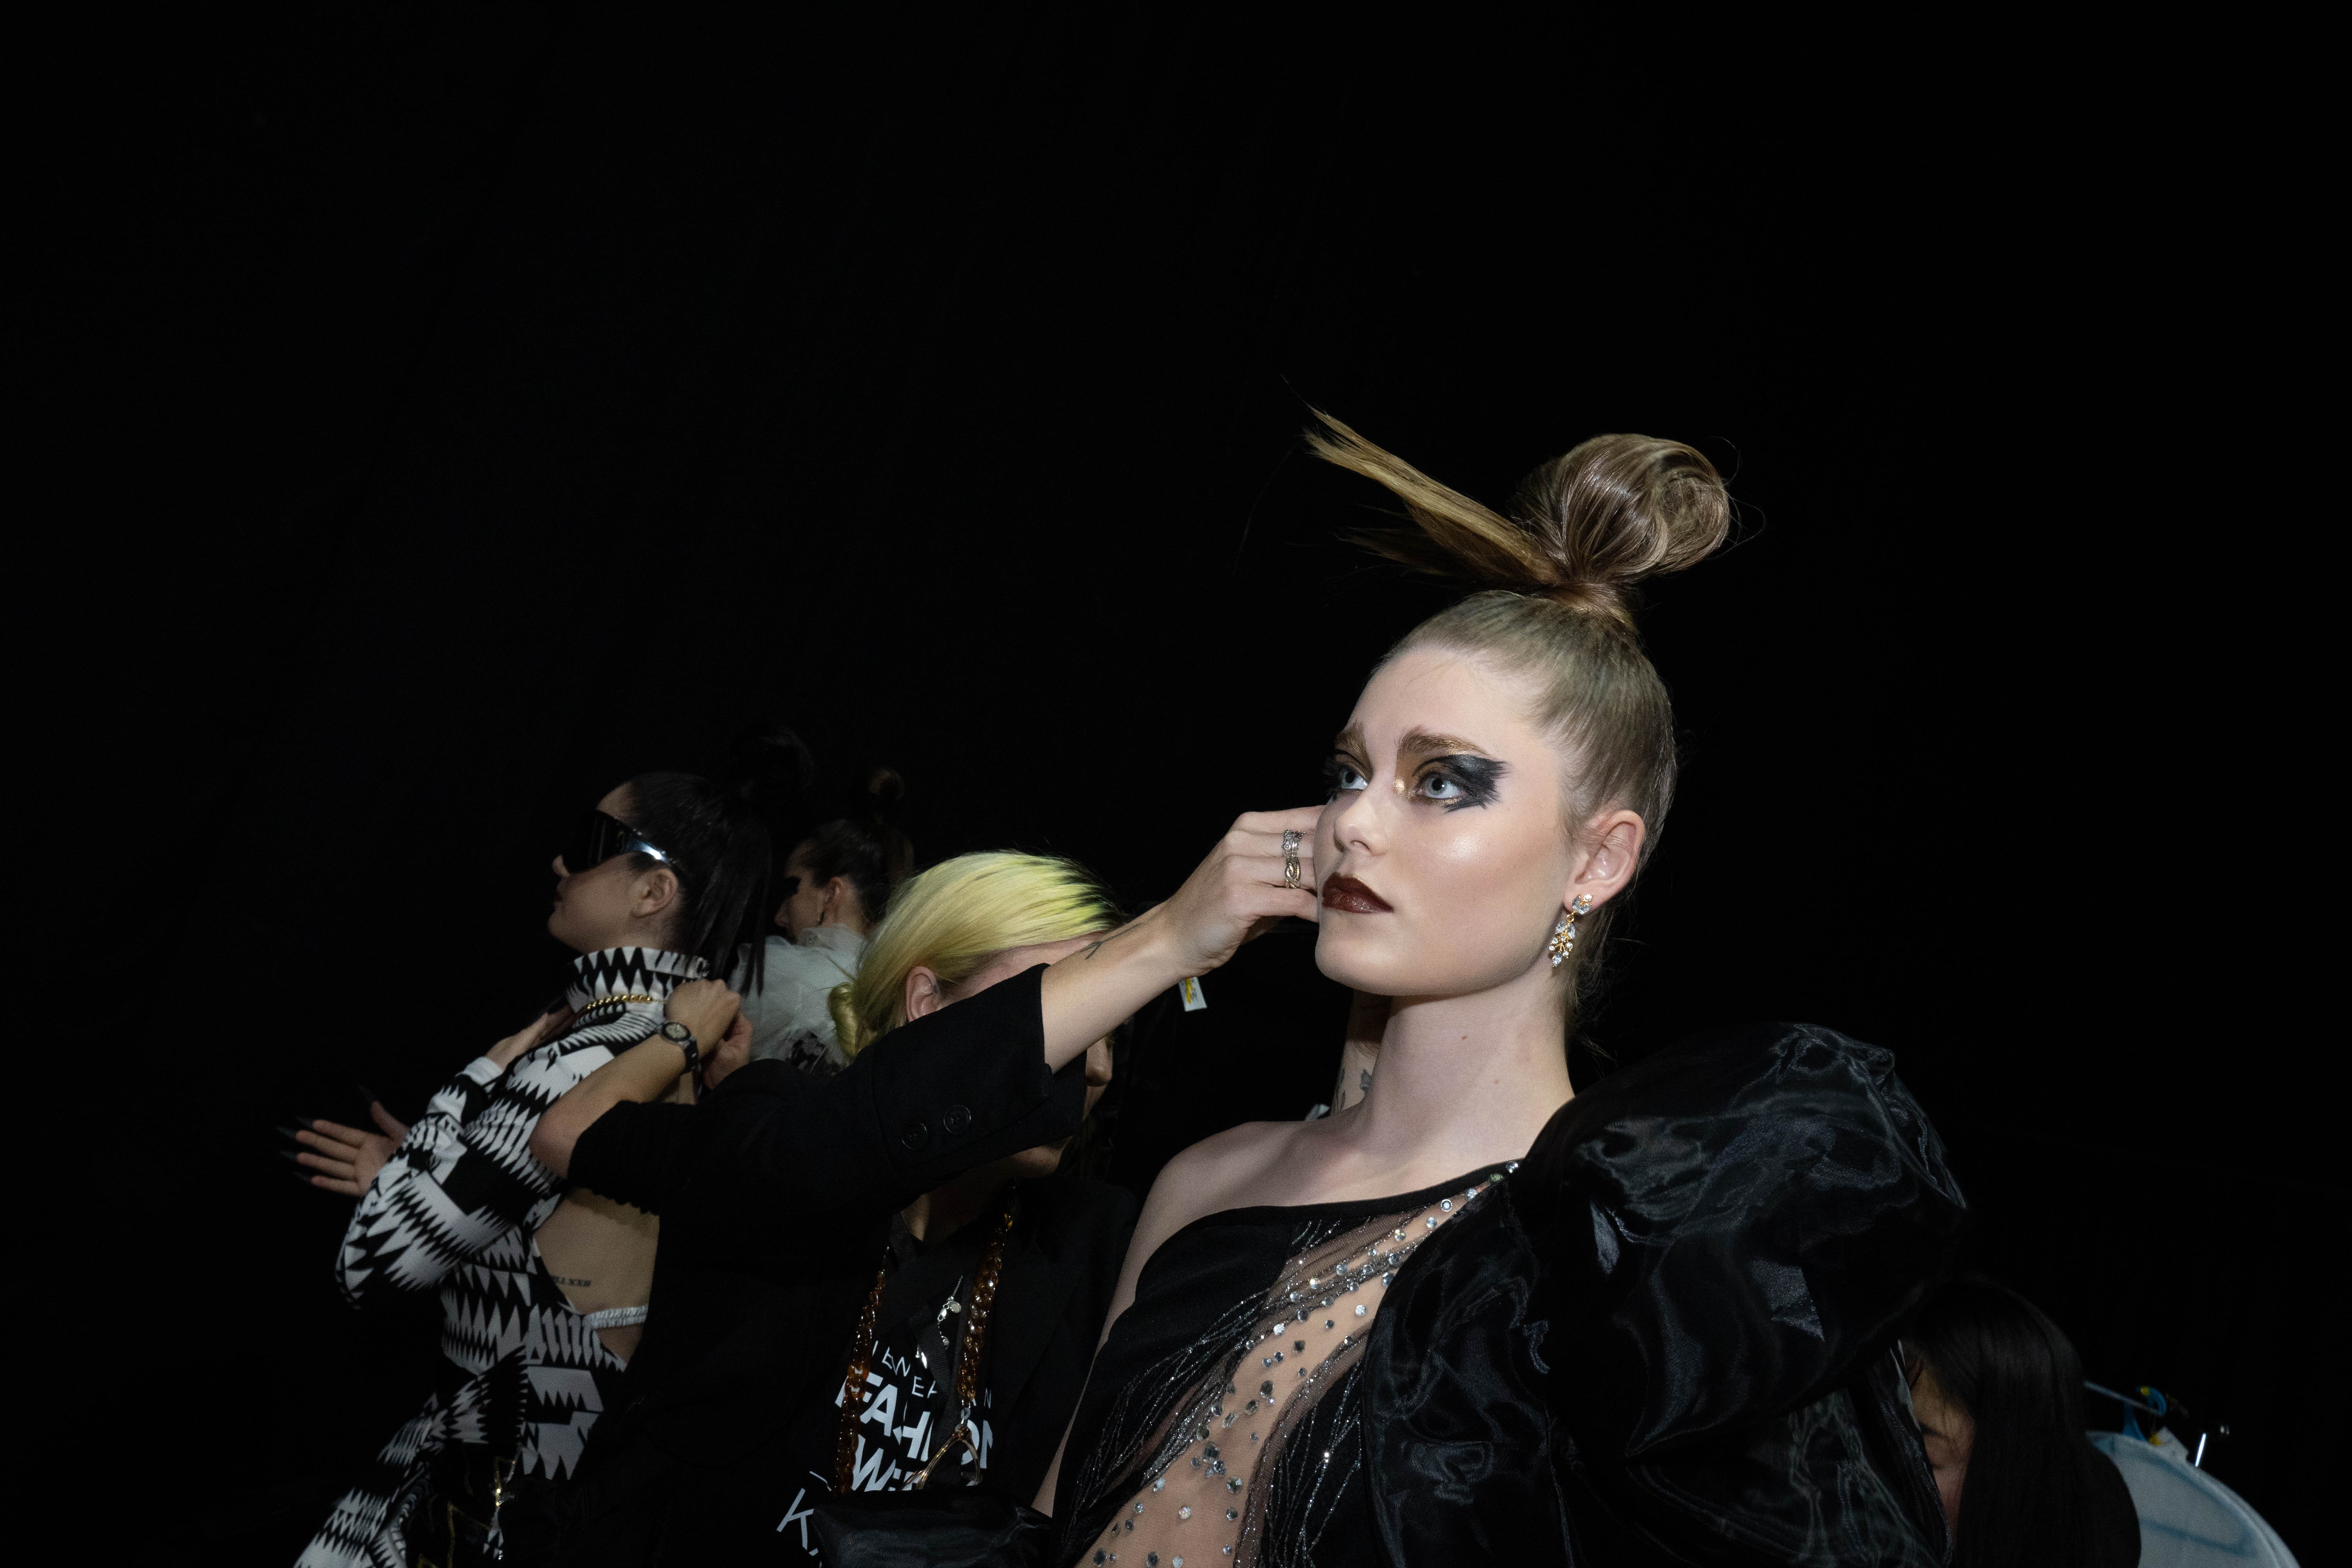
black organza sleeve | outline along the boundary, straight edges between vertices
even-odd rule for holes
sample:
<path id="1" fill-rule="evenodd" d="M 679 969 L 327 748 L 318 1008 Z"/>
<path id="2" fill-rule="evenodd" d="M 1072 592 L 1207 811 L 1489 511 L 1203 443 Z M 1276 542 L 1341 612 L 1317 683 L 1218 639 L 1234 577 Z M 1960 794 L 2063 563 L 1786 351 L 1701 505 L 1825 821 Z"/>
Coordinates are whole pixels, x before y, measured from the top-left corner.
<path id="1" fill-rule="evenodd" d="M 1529 1321 L 1549 1323 L 1536 1352 L 1545 1399 L 1590 1459 L 1641 1463 L 1703 1445 L 1813 1401 L 1854 1375 L 1864 1357 L 1885 1349 L 1897 1322 L 1944 1264 L 1965 1209 L 1933 1130 L 1895 1073 L 1892 1054 L 1810 1025 L 1750 1026 L 1680 1043 L 1605 1079 L 1568 1103 L 1538 1139 L 1510 1184 L 1538 1262 Z"/>

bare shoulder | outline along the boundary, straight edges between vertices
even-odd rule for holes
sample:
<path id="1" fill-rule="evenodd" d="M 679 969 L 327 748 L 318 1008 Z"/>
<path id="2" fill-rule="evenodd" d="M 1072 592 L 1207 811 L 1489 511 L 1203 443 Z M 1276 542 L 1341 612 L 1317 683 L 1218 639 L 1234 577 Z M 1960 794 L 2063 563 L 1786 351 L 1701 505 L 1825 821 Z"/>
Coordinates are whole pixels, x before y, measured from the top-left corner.
<path id="1" fill-rule="evenodd" d="M 1192 1145 L 1171 1159 L 1155 1180 L 1137 1229 L 1137 1238 L 1154 1247 L 1204 1215 L 1265 1202 L 1265 1178 L 1293 1152 L 1302 1130 L 1315 1126 L 1308 1122 L 1266 1121 L 1240 1124 Z"/>

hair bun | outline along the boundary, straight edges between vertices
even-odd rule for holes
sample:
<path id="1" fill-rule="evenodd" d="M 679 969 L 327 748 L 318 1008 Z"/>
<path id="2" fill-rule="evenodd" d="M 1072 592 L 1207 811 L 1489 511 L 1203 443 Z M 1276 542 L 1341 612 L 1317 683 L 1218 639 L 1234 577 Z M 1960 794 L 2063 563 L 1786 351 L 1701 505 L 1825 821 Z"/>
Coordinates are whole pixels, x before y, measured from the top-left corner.
<path id="1" fill-rule="evenodd" d="M 1679 441 L 1629 434 L 1596 436 L 1536 469 L 1520 483 L 1511 506 L 1514 518 L 1539 538 L 1560 576 L 1546 593 L 1570 604 L 1591 600 L 1592 608 L 1626 613 L 1626 589 L 1645 577 L 1685 569 L 1717 550 L 1728 536 L 1731 516 L 1729 496 L 1715 467 L 1703 454 Z"/>
<path id="2" fill-rule="evenodd" d="M 903 778 L 893 768 L 878 766 L 871 770 L 865 780 L 863 793 L 869 815 L 877 823 L 884 820 L 904 797 L 905 788 Z"/>
<path id="3" fill-rule="evenodd" d="M 1521 482 L 1507 517 L 1432 479 L 1318 410 L 1324 430 L 1309 430 L 1307 443 L 1318 457 L 1379 482 L 1398 497 L 1417 528 L 1357 534 L 1357 542 L 1391 560 L 1437 575 L 1543 597 L 1632 626 L 1631 586 L 1643 578 L 1688 567 L 1718 548 L 1729 535 L 1731 500 L 1716 468 L 1703 454 L 1684 443 L 1637 435 L 1596 436 L 1537 468 Z"/>
<path id="4" fill-rule="evenodd" d="M 793 805 L 808 794 L 814 781 L 815 766 L 811 750 L 793 728 L 779 722 L 753 725 L 737 733 L 730 746 L 736 796 L 761 805 Z"/>

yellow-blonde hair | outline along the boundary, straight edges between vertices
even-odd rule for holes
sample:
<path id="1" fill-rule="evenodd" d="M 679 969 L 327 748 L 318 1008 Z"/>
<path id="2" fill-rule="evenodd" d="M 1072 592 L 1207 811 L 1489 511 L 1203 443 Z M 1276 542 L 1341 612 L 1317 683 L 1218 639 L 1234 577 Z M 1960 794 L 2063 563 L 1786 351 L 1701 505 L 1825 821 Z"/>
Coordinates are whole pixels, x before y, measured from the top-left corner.
<path id="1" fill-rule="evenodd" d="M 950 994 L 1004 951 L 1108 931 L 1124 920 L 1110 896 L 1084 868 L 1068 859 L 1009 852 L 982 852 L 956 857 L 908 879 L 891 898 L 888 914 L 870 937 L 855 980 L 834 989 L 828 999 L 843 1053 L 853 1058 L 875 1039 L 905 1023 L 906 978 L 918 965 L 930 968 Z"/>

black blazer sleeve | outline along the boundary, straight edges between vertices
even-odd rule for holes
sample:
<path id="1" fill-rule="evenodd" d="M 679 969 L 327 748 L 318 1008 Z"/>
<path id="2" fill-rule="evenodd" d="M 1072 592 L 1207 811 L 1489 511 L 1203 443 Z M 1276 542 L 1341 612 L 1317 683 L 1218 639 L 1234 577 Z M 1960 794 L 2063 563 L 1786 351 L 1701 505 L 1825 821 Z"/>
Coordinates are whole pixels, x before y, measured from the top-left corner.
<path id="1" fill-rule="evenodd" d="M 848 1206 L 886 1215 L 967 1169 L 1076 1132 L 1086 1108 L 1083 1057 L 1054 1073 L 1043 1062 L 1041 965 L 889 1033 L 832 1079 L 813 1079 L 777 1060 L 749 1063 L 697 1106 L 621 1104 L 585 1131 L 573 1152 L 572 1180 L 600 1194 L 663 1215 L 716 1217 L 747 1207 L 771 1216 L 798 1209 L 835 1214 Z"/>

